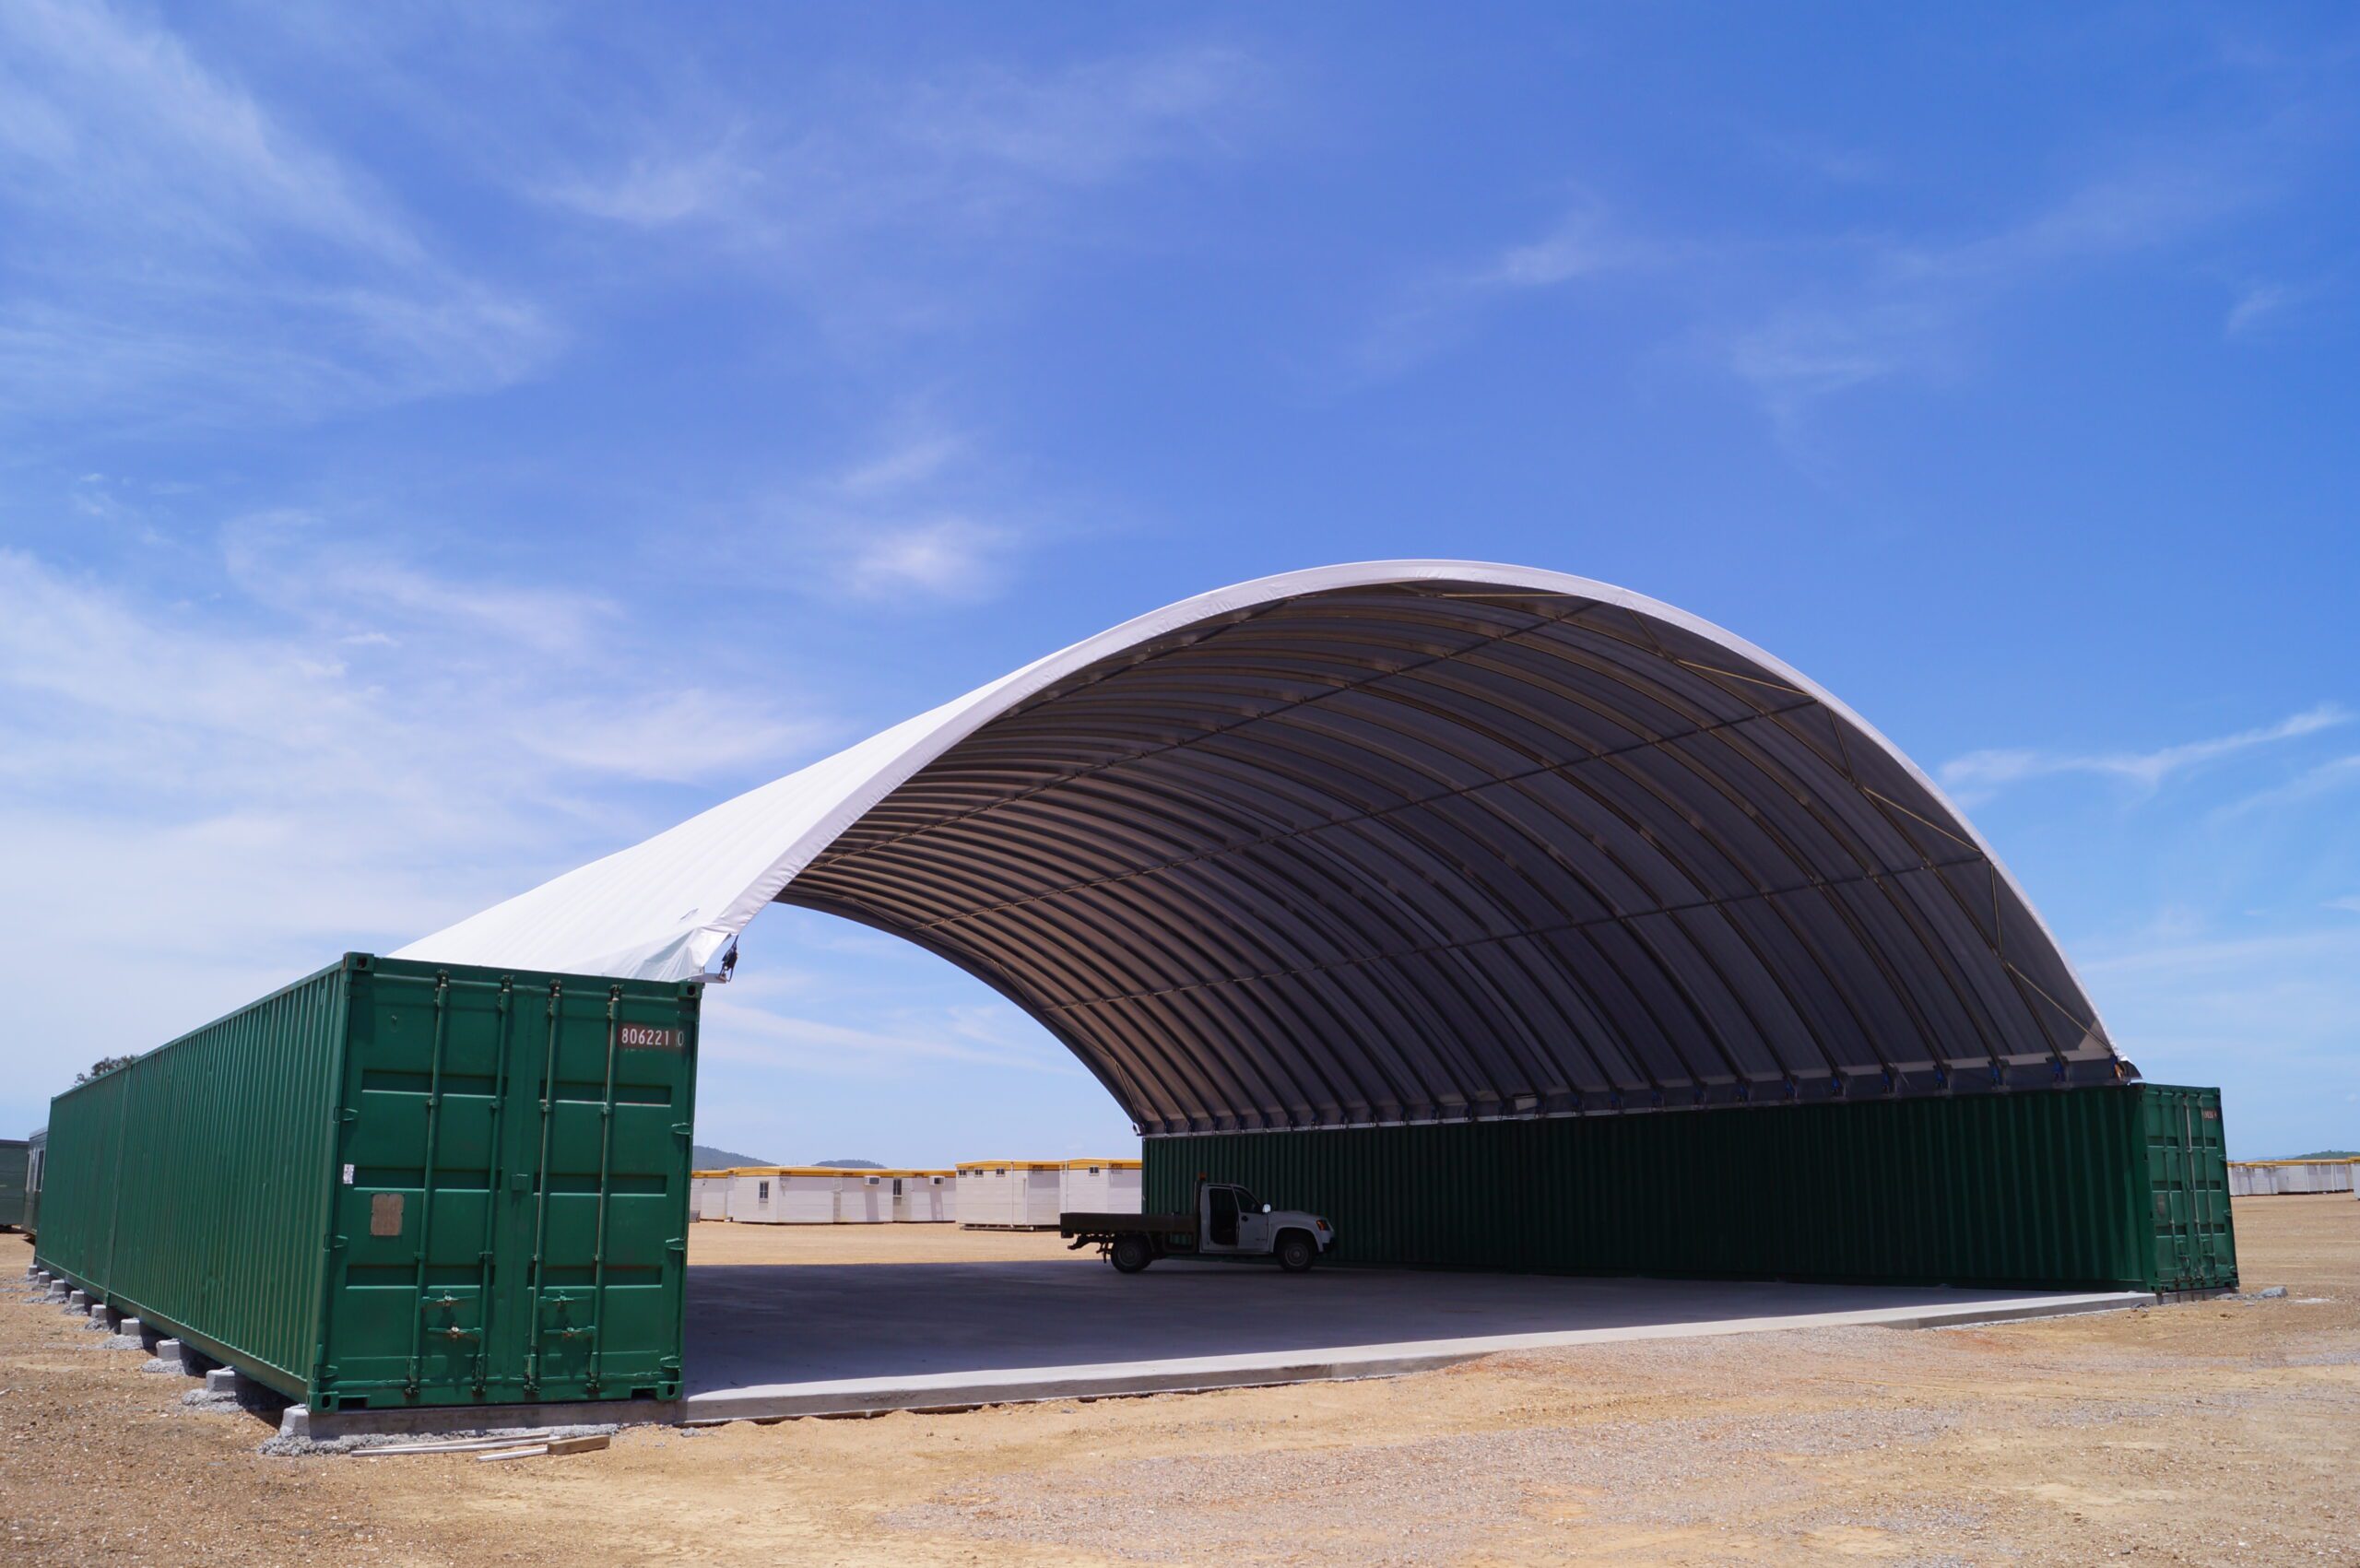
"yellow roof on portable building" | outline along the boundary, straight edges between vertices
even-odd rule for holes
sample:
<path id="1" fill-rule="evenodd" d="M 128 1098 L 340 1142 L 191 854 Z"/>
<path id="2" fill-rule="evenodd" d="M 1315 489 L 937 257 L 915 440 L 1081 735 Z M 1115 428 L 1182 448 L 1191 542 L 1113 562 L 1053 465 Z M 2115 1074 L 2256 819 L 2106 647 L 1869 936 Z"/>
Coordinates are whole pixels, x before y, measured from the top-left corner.
<path id="1" fill-rule="evenodd" d="M 838 1177 L 848 1175 L 867 1175 L 879 1173 L 871 1171 L 836 1167 L 738 1167 L 727 1173 L 739 1176 L 817 1176 Z"/>
<path id="2" fill-rule="evenodd" d="M 1100 1168 L 1115 1170 L 1143 1169 L 1143 1161 L 1137 1160 L 1086 1158 L 1080 1158 L 1063 1161 L 1063 1169 L 1082 1169 Z"/>
<path id="3" fill-rule="evenodd" d="M 1043 1161 L 1014 1160 L 983 1160 L 960 1162 L 956 1169 L 960 1173 L 972 1170 L 993 1169 L 1032 1171 L 1066 1169 L 1066 1161 Z"/>
<path id="4" fill-rule="evenodd" d="M 2276 1167 L 2319 1164 L 2360 1164 L 2360 1156 L 2327 1156 L 2309 1159 L 2287 1159 L 2237 1161 L 2227 1161 L 2231 1166 L 2242 1168 L 2263 1167 Z"/>

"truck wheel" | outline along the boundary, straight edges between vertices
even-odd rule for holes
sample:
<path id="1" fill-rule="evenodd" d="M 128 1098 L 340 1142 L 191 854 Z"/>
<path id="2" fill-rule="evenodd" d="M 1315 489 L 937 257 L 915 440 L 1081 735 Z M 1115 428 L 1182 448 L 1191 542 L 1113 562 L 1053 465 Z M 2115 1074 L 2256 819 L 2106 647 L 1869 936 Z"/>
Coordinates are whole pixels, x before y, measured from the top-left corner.
<path id="1" fill-rule="evenodd" d="M 1280 1238 L 1276 1250 L 1277 1258 L 1283 1270 L 1290 1272 L 1304 1272 L 1311 1268 L 1316 1259 L 1316 1249 L 1309 1236 L 1301 1232 L 1289 1232 Z"/>
<path id="2" fill-rule="evenodd" d="M 1145 1268 L 1152 1260 L 1152 1251 L 1146 1238 L 1136 1235 L 1122 1235 L 1114 1240 L 1109 1254 L 1110 1260 L 1116 1270 L 1127 1274 L 1136 1273 Z"/>

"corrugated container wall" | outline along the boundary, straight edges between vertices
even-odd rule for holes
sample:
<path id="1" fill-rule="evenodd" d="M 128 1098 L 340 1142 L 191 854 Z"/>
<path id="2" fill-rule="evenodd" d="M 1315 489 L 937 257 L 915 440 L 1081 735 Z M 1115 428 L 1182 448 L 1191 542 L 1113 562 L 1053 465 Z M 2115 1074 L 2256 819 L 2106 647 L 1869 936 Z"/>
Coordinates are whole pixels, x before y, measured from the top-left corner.
<path id="1" fill-rule="evenodd" d="M 315 1409 L 677 1396 L 699 985 L 486 971 L 349 955 L 342 962 L 56 1098 L 49 1130 L 39 1261 L 93 1295 Z"/>
<path id="2" fill-rule="evenodd" d="M 26 1140 L 0 1139 L 0 1230 L 22 1228 L 26 1222 L 30 1147 Z"/>
<path id="3" fill-rule="evenodd" d="M 2177 1290 L 2233 1286 L 2237 1281 L 2217 1090 L 2136 1086 L 1848 1104 L 1720 1109 L 1394 1127 L 1150 1138 L 1145 1143 L 1147 1209 L 1187 1209 L 1198 1175 L 1245 1185 L 1261 1200 L 1325 1214 L 1335 1226 L 1337 1262 L 1610 1274 Z"/>

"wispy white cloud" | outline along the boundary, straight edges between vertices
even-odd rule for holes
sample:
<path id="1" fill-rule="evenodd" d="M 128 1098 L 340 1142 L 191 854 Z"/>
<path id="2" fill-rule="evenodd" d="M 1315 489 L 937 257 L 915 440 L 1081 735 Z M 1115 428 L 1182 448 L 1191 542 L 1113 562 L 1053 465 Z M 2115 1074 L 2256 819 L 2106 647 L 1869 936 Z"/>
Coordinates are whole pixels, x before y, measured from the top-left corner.
<path id="1" fill-rule="evenodd" d="M 683 784 L 768 767 L 807 750 L 829 730 L 808 719 L 785 715 L 770 701 L 692 686 L 661 690 L 579 695 L 541 703 L 521 720 L 517 737 L 542 757 L 596 776 Z"/>
<path id="2" fill-rule="evenodd" d="M 336 527 L 313 511 L 286 509 L 247 514 L 231 522 L 222 532 L 224 563 L 231 582 L 260 605 L 336 634 L 348 646 L 399 644 L 406 635 L 443 639 L 455 629 L 481 646 L 523 648 L 549 654 L 580 654 L 622 626 L 621 608 L 605 595 L 569 589 L 440 576 L 381 548 L 356 548 L 352 527 Z"/>
<path id="3" fill-rule="evenodd" d="M 596 177 L 577 171 L 564 174 L 537 191 L 542 200 L 587 217 L 649 230 L 740 212 L 761 195 L 761 175 L 747 159 L 744 125 L 736 124 L 705 145 L 685 150 L 644 146 L 630 153 L 620 165 Z"/>
<path id="4" fill-rule="evenodd" d="M 557 336 L 534 307 L 450 265 L 384 193 L 287 124 L 159 22 L 92 1 L 28 0 L 0 9 L 0 222 L 12 237 L 0 254 L 0 414 L 22 418 L 122 420 L 309 417 L 327 409 L 502 384 L 529 371 L 549 354 Z"/>
<path id="5" fill-rule="evenodd" d="M 2234 338 L 2250 335 L 2280 315 L 2294 298 L 2294 292 L 2284 286 L 2276 284 L 2258 284 L 2240 290 L 2224 319 L 2223 329 L 2224 336 Z"/>
<path id="6" fill-rule="evenodd" d="M 1946 761 L 1938 772 L 1942 785 L 1966 805 L 1988 798 L 2006 787 L 2037 778 L 2074 773 L 2112 777 L 2151 793 L 2172 776 L 2234 754 L 2314 734 L 2351 722 L 2354 715 L 2336 702 L 2325 702 L 2272 725 L 2144 752 L 2071 752 L 2018 749 L 1978 750 Z"/>
<path id="7" fill-rule="evenodd" d="M 2222 808 L 2220 815 L 2225 819 L 2307 805 L 2339 792 L 2360 787 L 2360 755 L 2351 755 L 2327 760 L 2306 770 L 2288 782 L 2257 792 Z"/>
<path id="8" fill-rule="evenodd" d="M 749 1005 L 730 992 L 710 992 L 704 1013 L 710 1055 L 729 1063 L 832 1076 L 907 1076 L 949 1064 L 1065 1076 L 1084 1071 L 1064 1050 L 997 1049 L 952 1033 L 879 1031 L 781 1013 Z"/>
<path id="9" fill-rule="evenodd" d="M 1085 1071 L 1068 1051 L 1006 1003 L 960 1004 L 939 1008 L 896 1007 L 870 1008 L 867 1016 L 880 1027 L 856 1026 L 804 1015 L 791 1009 L 816 1000 L 806 982 L 743 970 L 737 983 L 708 993 L 704 1012 L 710 1055 L 735 1065 L 841 1077 L 903 1077 L 947 1067 L 972 1067 L 1058 1076 L 1079 1076 Z"/>
<path id="10" fill-rule="evenodd" d="M 1596 204 L 1585 204 L 1565 214 L 1549 232 L 1532 241 L 1512 244 L 1465 280 L 1473 289 L 1522 289 L 1551 288 L 1632 263 L 1656 253 L 1653 247 L 1640 246 L 1616 232 Z"/>
<path id="11" fill-rule="evenodd" d="M 2153 1081 L 2221 1084 L 2233 1154 L 2245 1159 L 2291 1153 L 2335 1138 L 2319 1108 L 2360 1092 L 2360 921 L 2241 934 L 2201 931 L 2088 942 L 2077 948 L 2077 965 L 2118 1044 Z"/>
<path id="12" fill-rule="evenodd" d="M 395 261 L 416 261 L 421 253 L 415 238 L 336 162 L 288 132 L 246 93 L 202 65 L 171 31 L 91 0 L 25 0 L 0 12 L 0 78 L 9 88 L 0 117 L 0 151 L 9 156 L 9 195 L 76 230 L 133 235 L 171 234 L 183 249 L 250 252 L 263 230 L 300 231 L 327 242 Z"/>
<path id="13" fill-rule="evenodd" d="M 974 602 L 995 597 L 1012 583 L 1024 552 L 1043 537 L 1039 503 L 1014 501 L 974 440 L 922 419 L 879 450 L 752 509 L 749 523 L 733 525 L 734 550 L 747 570 L 761 570 L 807 593 L 868 599 Z"/>
<path id="14" fill-rule="evenodd" d="M 1469 265 L 1451 267 L 1406 286 L 1363 336 L 1353 355 L 1358 371 L 1376 378 L 1397 374 L 1462 340 L 1491 312 L 1521 299 L 1611 276 L 1670 264 L 1675 259 L 1670 248 L 1636 237 L 1616 223 L 1602 203 L 1586 195 L 1569 205 L 1546 230 L 1528 239 L 1514 242 Z"/>
<path id="15" fill-rule="evenodd" d="M 1836 278 L 1798 289 L 1753 321 L 1717 335 L 1725 364 L 1781 421 L 1793 421 L 1812 403 L 1834 394 L 1903 374 L 1950 374 L 1968 358 L 1971 324 L 2010 297 L 2093 266 L 2176 244 L 2265 200 L 2269 187 L 2236 148 L 2156 160 L 2092 179 L 2012 223 L 1947 240 L 1841 236 L 1819 249 Z"/>
<path id="16" fill-rule="evenodd" d="M 870 597 L 912 591 L 935 598 L 963 599 L 992 597 L 1005 584 L 1004 554 L 1016 537 L 1010 531 L 964 517 L 950 516 L 895 526 L 861 539 L 845 553 L 841 572 L 853 591 Z"/>
<path id="17" fill-rule="evenodd" d="M 88 988 L 71 1008 L 33 1007 L 0 1044 L 0 1122 L 30 1114 L 71 1067 L 104 1051 L 146 1047 L 354 948 L 384 950 L 663 827 L 710 801 L 716 785 L 773 777 L 839 737 L 830 726 L 768 696 L 719 693 L 694 679 L 713 651 L 620 628 L 577 647 L 545 649 L 502 637 L 481 610 L 499 589 L 442 580 L 419 565 L 394 563 L 416 600 L 402 607 L 401 639 L 349 636 L 366 584 L 322 582 L 310 616 L 238 587 L 185 598 L 74 574 L 18 550 L 0 551 L 0 951 L 13 974 L 94 974 L 136 960 L 140 984 Z M 185 560 L 172 573 L 176 588 L 196 573 Z M 435 601 L 466 606 L 437 619 Z"/>
<path id="18" fill-rule="evenodd" d="M 323 903 L 339 901 L 347 925 L 407 938 L 651 827 L 616 794 L 620 785 L 784 769 L 813 743 L 820 726 L 769 704 L 677 684 L 677 666 L 643 666 L 638 655 L 520 662 L 504 656 L 464 619 L 422 630 L 414 648 L 351 644 L 298 623 L 279 632 L 253 630 L 269 607 L 248 606 L 236 630 L 214 615 L 67 576 L 20 552 L 0 551 L 0 836 L 12 844 L 12 874 L 34 877 L 46 914 L 17 936 L 37 946 L 64 937 L 57 901 L 70 893 L 92 937 L 134 926 L 153 940 L 183 949 L 315 926 Z M 59 856 L 43 872 L 31 864 L 34 845 Z"/>
<path id="19" fill-rule="evenodd" d="M 2265 126 L 2190 147 L 2153 154 L 2089 176 L 2015 217 L 1942 234 L 1847 229 L 1814 235 L 1705 237 L 1650 232 L 1644 222 L 1585 196 L 1540 234 L 1443 277 L 1420 281 L 1380 316 L 1357 354 L 1363 370 L 1398 371 L 1460 336 L 1487 312 L 1552 291 L 1578 290 L 1629 275 L 1655 283 L 1692 318 L 1685 336 L 1693 352 L 1748 388 L 1789 434 L 1811 407 L 1834 395 L 1899 377 L 1948 378 L 1972 365 L 1979 324 L 2024 293 L 2185 243 L 2274 198 L 2277 126 Z M 2248 291 L 2231 312 L 2230 331 L 2248 332 L 2288 301 L 2286 290 L 2267 285 Z M 1858 180 L 1872 171 L 1856 159 L 1838 159 L 1823 177 Z"/>
<path id="20" fill-rule="evenodd" d="M 1245 53 L 1210 45 L 1190 45 L 1038 69 L 974 62 L 900 80 L 854 79 L 796 96 L 793 103 L 734 104 L 716 113 L 702 83 L 694 99 L 633 117 L 606 163 L 575 152 L 560 171 L 533 181 L 531 194 L 578 215 L 646 230 L 691 225 L 721 230 L 748 249 L 792 252 L 806 260 L 887 230 L 914 226 L 945 237 L 989 233 L 1063 194 L 1105 185 L 1159 162 L 1227 155 L 1259 95 L 1264 69 Z"/>
<path id="21" fill-rule="evenodd" d="M 2360 893 L 2356 893 L 2334 898 L 2328 901 L 2328 907 L 2360 914 Z"/>

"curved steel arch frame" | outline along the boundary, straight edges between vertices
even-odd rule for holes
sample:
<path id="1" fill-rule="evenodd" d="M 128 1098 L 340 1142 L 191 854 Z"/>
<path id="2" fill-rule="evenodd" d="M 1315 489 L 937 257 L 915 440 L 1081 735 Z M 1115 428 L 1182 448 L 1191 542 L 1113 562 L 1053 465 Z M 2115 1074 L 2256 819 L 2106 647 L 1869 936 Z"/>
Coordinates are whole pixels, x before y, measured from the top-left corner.
<path id="1" fill-rule="evenodd" d="M 1866 722 L 1792 668 L 1696 618 L 1605 584 L 1524 568 L 1428 560 L 1315 569 L 1202 595 L 1122 626 L 402 951 L 402 956 L 676 977 L 702 970 L 765 902 L 809 905 L 906 937 L 984 979 L 1053 1031 L 1150 1135 L 1425 1123 L 1742 1103 L 1937 1095 L 2131 1079 L 2060 949 L 1996 855 L 1933 784 Z"/>

